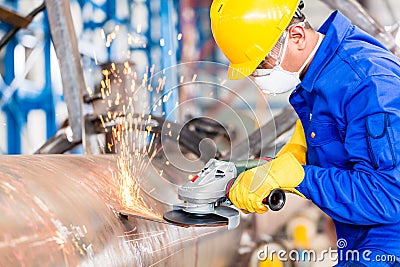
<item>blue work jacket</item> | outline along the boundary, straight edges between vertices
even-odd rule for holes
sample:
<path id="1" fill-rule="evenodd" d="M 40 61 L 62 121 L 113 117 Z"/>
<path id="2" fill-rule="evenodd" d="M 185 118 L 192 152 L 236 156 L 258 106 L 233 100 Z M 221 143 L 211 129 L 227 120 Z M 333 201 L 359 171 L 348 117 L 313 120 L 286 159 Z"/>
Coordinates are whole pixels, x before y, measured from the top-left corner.
<path id="1" fill-rule="evenodd" d="M 395 255 L 400 257 L 400 60 L 390 52 L 378 41 L 355 26 L 338 11 L 334 11 L 319 30 L 325 36 L 301 83 L 292 93 L 289 100 L 297 113 L 303 125 L 308 146 L 307 163 L 304 167 L 305 177 L 297 189 L 311 200 L 333 219 L 336 227 L 337 237 L 343 243 L 339 244 L 339 262 L 344 261 L 346 251 L 357 250 L 360 256 L 360 261 L 368 266 L 387 266 L 375 259 L 376 255 Z M 362 259 L 362 254 L 366 250 L 367 260 Z"/>

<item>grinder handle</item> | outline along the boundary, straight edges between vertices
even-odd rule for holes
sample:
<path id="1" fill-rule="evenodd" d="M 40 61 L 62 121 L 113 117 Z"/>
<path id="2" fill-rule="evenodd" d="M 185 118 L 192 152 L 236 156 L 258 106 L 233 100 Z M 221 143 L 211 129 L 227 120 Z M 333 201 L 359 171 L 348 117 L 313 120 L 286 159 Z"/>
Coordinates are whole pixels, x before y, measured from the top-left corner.
<path id="1" fill-rule="evenodd" d="M 284 207 L 286 201 L 286 197 L 285 192 L 281 189 L 277 188 L 272 190 L 268 196 L 262 201 L 263 204 L 268 206 L 272 211 L 278 211 Z M 226 189 L 226 196 L 229 200 L 229 191 L 235 180 L 236 179 L 233 179 L 228 182 Z"/>
<path id="2" fill-rule="evenodd" d="M 284 207 L 286 200 L 286 196 L 283 190 L 277 188 L 277 189 L 272 190 L 268 196 L 264 199 L 262 203 L 269 206 L 268 207 L 273 211 L 278 211 Z"/>

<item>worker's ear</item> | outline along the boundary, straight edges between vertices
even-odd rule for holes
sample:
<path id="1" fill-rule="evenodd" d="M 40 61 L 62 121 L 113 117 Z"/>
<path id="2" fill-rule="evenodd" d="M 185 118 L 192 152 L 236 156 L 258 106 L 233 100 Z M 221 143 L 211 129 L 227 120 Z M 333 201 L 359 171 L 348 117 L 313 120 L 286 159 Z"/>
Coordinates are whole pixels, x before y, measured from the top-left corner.
<path id="1" fill-rule="evenodd" d="M 299 51 L 305 49 L 306 45 L 306 43 L 305 39 L 306 35 L 305 28 L 299 25 L 296 25 L 289 28 L 289 33 L 290 39 Z"/>

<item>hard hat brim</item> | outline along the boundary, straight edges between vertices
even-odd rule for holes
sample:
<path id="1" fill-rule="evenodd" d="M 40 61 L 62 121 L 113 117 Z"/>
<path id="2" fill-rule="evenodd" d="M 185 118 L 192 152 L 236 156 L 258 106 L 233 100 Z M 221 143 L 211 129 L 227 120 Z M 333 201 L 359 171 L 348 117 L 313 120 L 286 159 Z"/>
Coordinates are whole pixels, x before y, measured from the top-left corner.
<path id="1" fill-rule="evenodd" d="M 247 62 L 244 64 L 236 64 L 230 63 L 230 65 L 228 71 L 228 78 L 232 80 L 239 80 L 247 77 L 252 74 L 262 60 L 260 60 L 260 62 L 256 61 L 254 62 Z"/>

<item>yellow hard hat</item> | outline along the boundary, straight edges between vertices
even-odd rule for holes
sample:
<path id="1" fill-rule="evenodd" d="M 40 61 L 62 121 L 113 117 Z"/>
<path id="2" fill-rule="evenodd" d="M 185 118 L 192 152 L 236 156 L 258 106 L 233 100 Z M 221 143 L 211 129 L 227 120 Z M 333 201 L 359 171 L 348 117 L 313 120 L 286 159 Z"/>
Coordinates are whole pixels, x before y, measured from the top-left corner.
<path id="1" fill-rule="evenodd" d="M 211 27 L 214 38 L 217 44 L 230 62 L 230 67 L 228 71 L 228 77 L 234 80 L 243 78 L 250 75 L 267 55 L 273 47 L 287 27 L 294 15 L 299 4 L 300 0 L 214 0 L 210 8 Z"/>

